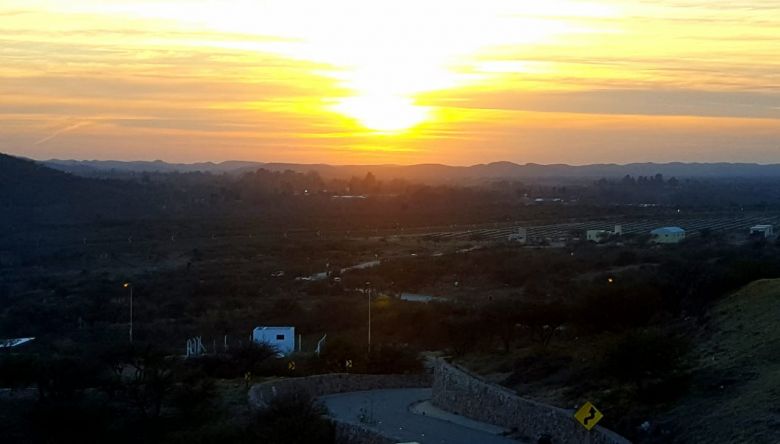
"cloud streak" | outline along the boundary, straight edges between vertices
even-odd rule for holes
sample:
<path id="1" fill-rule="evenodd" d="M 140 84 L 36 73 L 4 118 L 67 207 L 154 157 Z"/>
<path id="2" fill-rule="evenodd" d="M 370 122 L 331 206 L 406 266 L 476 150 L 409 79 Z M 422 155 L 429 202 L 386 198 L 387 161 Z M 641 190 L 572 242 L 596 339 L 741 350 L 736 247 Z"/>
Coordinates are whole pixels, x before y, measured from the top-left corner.
<path id="1" fill-rule="evenodd" d="M 61 128 L 57 130 L 45 137 L 33 142 L 34 145 L 40 145 L 50 141 L 59 136 L 63 134 L 91 124 L 93 122 L 85 121 L 81 121 L 66 126 Z"/>

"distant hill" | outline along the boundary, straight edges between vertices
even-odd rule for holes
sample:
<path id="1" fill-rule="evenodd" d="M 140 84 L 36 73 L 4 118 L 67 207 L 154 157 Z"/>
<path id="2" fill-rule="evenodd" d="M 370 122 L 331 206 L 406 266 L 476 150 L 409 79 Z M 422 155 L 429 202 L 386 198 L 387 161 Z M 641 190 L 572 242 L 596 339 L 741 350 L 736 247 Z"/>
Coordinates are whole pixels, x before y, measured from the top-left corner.
<path id="1" fill-rule="evenodd" d="M 759 178 L 780 177 L 780 164 L 765 165 L 746 163 L 635 163 L 623 165 L 613 164 L 599 164 L 576 166 L 560 164 L 543 165 L 530 163 L 522 165 L 510 162 L 498 162 L 468 166 L 451 166 L 439 164 L 397 165 L 348 165 L 269 163 L 242 161 L 212 162 L 185 164 L 156 161 L 82 161 L 53 159 L 43 163 L 48 166 L 59 170 L 82 175 L 97 174 L 103 172 L 202 172 L 235 174 L 262 168 L 274 171 L 292 170 L 298 172 L 315 171 L 325 178 L 348 178 L 352 176 L 362 176 L 370 172 L 383 179 L 395 178 L 430 183 L 476 182 L 485 180 L 508 179 L 582 179 L 615 178 L 627 175 L 638 176 L 651 176 L 661 174 L 667 177 L 688 178 Z"/>
<path id="2" fill-rule="evenodd" d="M 152 161 L 108 161 L 86 160 L 85 161 L 52 159 L 42 162 L 47 166 L 63 171 L 78 174 L 86 174 L 101 171 L 134 172 L 194 172 L 229 173 L 247 169 L 252 170 L 257 169 L 262 163 L 255 162 L 229 161 L 218 163 L 209 162 L 188 164 L 178 163 L 168 163 L 160 160 Z"/>

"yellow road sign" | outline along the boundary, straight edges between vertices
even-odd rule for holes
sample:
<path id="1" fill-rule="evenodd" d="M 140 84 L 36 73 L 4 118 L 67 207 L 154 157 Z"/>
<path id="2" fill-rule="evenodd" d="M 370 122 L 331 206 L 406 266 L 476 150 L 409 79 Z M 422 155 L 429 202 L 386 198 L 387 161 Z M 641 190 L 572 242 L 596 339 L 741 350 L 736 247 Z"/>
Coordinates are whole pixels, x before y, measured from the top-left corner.
<path id="1" fill-rule="evenodd" d="M 574 415 L 575 419 L 581 424 L 588 430 L 590 430 L 602 419 L 604 415 L 590 402 L 586 402 Z"/>
<path id="2" fill-rule="evenodd" d="M 288 364 L 288 369 L 292 371 L 295 370 L 296 366 L 294 361 L 290 361 Z"/>
<path id="3" fill-rule="evenodd" d="M 345 365 L 346 368 L 352 368 L 353 365 L 352 360 L 346 360 Z"/>

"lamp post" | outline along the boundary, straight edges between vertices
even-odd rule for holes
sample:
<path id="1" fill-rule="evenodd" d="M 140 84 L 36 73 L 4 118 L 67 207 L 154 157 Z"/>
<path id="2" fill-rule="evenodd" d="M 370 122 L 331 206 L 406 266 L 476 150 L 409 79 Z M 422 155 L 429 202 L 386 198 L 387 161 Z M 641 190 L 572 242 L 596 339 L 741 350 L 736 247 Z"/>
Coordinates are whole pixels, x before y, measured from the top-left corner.
<path id="1" fill-rule="evenodd" d="M 370 355 L 371 349 L 371 291 L 370 282 L 366 282 L 366 290 L 368 302 L 368 352 Z"/>
<path id="2" fill-rule="evenodd" d="M 131 344 L 133 341 L 133 287 L 131 283 L 125 282 L 122 287 L 129 289 L 130 301 L 129 314 L 130 312 L 129 333 L 129 340 Z"/>

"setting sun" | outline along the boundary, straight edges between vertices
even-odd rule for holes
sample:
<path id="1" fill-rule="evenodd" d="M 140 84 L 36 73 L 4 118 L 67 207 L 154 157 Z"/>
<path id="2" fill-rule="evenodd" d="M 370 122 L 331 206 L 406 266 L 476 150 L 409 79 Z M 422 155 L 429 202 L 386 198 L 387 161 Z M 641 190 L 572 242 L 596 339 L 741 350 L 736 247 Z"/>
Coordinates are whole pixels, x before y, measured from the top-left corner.
<path id="1" fill-rule="evenodd" d="M 408 129 L 426 120 L 430 114 L 428 108 L 415 105 L 410 99 L 402 97 L 384 96 L 355 96 L 343 99 L 333 106 L 334 110 L 358 121 L 366 128 L 383 133 L 394 133 Z"/>

